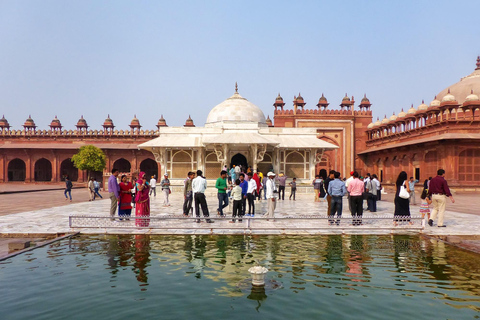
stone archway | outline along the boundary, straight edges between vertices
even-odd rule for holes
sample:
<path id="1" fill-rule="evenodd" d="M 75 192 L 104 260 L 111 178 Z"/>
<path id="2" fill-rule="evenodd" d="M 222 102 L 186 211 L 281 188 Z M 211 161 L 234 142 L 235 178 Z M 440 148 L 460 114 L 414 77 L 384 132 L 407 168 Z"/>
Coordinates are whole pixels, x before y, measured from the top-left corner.
<path id="1" fill-rule="evenodd" d="M 129 161 L 123 158 L 119 158 L 121 159 L 118 159 L 114 162 L 113 167 L 114 168 L 118 169 L 120 173 L 129 173 L 131 169 L 131 165 Z"/>
<path id="2" fill-rule="evenodd" d="M 52 166 L 51 162 L 47 159 L 45 158 L 41 158 L 35 162 L 34 173 L 34 180 L 37 181 L 51 181 L 52 179 Z"/>
<path id="3" fill-rule="evenodd" d="M 155 175 L 157 178 L 158 179 L 159 178 L 158 173 L 158 166 L 157 162 L 152 159 L 148 159 L 150 158 L 143 160 L 140 164 L 140 171 L 142 171 L 146 173 L 147 177 L 151 178 L 151 177 Z"/>
<path id="4" fill-rule="evenodd" d="M 66 176 L 68 176 L 69 177 L 71 181 L 77 181 L 78 179 L 78 169 L 74 167 L 73 163 L 71 160 L 71 158 L 67 158 L 61 162 L 60 170 L 61 176 L 61 180 L 64 181 Z"/>
<path id="5" fill-rule="evenodd" d="M 242 165 L 245 169 L 248 168 L 248 162 L 246 157 L 242 154 L 241 153 L 237 153 L 231 158 L 230 167 L 233 167 L 233 165 L 238 166 L 238 165 Z"/>
<path id="6" fill-rule="evenodd" d="M 24 161 L 18 158 L 15 158 L 9 162 L 7 172 L 8 170 L 8 181 L 25 181 L 26 173 L 26 165 Z"/>

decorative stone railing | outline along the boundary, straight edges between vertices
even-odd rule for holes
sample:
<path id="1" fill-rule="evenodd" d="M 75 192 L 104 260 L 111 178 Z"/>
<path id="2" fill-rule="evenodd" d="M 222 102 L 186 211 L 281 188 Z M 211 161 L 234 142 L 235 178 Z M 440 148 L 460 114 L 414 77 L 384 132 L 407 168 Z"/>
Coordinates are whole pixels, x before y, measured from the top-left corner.
<path id="1" fill-rule="evenodd" d="M 427 128 L 432 128 L 441 127 L 448 124 L 450 130 L 459 128 L 467 123 L 470 125 L 474 122 L 480 122 L 480 112 L 477 110 L 474 114 L 470 111 L 463 112 L 459 107 L 458 109 L 451 113 L 447 111 L 435 110 L 420 114 L 410 115 L 396 120 L 367 129 L 367 143 L 384 140 L 393 137 L 409 136 L 416 132 L 423 132 Z"/>
<path id="2" fill-rule="evenodd" d="M 292 109 L 284 110 L 275 110 L 274 113 L 275 116 L 279 116 L 302 115 L 326 115 L 330 116 L 339 115 L 352 115 L 352 110 L 327 109 L 323 110 L 317 109 L 306 109 L 298 108 L 296 112 Z M 371 116 L 373 111 L 369 110 L 353 110 L 353 114 L 357 116 Z"/>
<path id="3" fill-rule="evenodd" d="M 134 132 L 131 130 L 115 130 L 111 131 L 97 130 L 29 130 L 21 129 L 23 130 L 7 129 L 0 129 L 0 136 L 5 137 L 16 137 L 20 136 L 39 137 L 95 137 L 99 136 L 104 137 L 140 137 L 150 137 L 158 135 L 158 130 L 135 130 Z"/>

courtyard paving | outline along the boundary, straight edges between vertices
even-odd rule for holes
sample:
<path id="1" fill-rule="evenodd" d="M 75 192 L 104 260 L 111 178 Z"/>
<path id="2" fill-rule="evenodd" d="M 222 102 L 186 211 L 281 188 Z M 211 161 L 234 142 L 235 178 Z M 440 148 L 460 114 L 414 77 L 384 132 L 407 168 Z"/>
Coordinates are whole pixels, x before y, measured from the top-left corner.
<path id="1" fill-rule="evenodd" d="M 151 217 L 178 216 L 179 219 L 162 221 L 169 229 L 148 228 L 144 229 L 135 228 L 133 221 L 126 229 L 127 223 L 113 228 L 69 228 L 69 215 L 90 215 L 108 217 L 110 202 L 106 199 L 89 202 L 86 190 L 79 189 L 74 192 L 74 202 L 66 202 L 61 191 L 47 191 L 4 195 L 0 195 L 0 199 L 4 204 L 0 217 L 0 235 L 50 234 L 67 233 L 78 231 L 85 233 L 137 233 L 160 234 L 203 234 L 207 233 L 224 234 L 250 233 L 257 234 L 322 234 L 345 233 L 379 234 L 419 232 L 434 236 L 447 236 L 454 235 L 463 236 L 480 235 L 479 197 L 475 194 L 456 195 L 457 203 L 448 205 L 445 220 L 448 228 L 427 227 L 423 230 L 417 230 L 422 226 L 419 220 L 414 221 L 413 231 L 409 225 L 393 226 L 392 220 L 394 207 L 391 194 L 383 195 L 384 201 L 378 201 L 378 212 L 374 213 L 365 212 L 365 215 L 376 217 L 382 216 L 388 219 L 370 222 L 364 218 L 364 226 L 356 227 L 343 220 L 341 226 L 329 226 L 327 220 L 317 220 L 279 219 L 274 222 L 254 218 L 251 230 L 245 231 L 245 223 L 228 224 L 229 219 L 218 220 L 213 224 L 195 223 L 193 219 L 182 219 L 182 194 L 175 192 L 170 195 L 171 207 L 163 207 L 163 197 L 159 195 L 151 200 Z M 305 215 L 325 216 L 327 208 L 326 202 L 314 203 L 312 194 L 297 194 L 297 201 L 287 200 L 277 202 L 276 217 L 299 217 Z M 216 216 L 216 195 L 212 191 L 206 196 L 211 216 Z M 266 212 L 266 201 L 256 202 L 256 218 Z M 463 204 L 466 212 L 456 212 L 452 210 L 459 203 Z M 411 206 L 411 214 L 418 216 L 419 206 Z M 344 217 L 350 216 L 345 198 L 344 205 Z M 231 206 L 226 212 L 231 215 Z M 17 212 L 19 206 L 22 212 Z M 5 207 L 9 202 L 11 206 Z"/>

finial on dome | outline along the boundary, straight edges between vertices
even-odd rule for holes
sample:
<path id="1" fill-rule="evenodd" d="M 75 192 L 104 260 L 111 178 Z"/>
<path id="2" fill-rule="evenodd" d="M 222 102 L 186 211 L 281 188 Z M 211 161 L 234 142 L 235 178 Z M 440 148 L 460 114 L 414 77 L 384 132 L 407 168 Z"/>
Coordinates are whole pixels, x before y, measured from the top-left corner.
<path id="1" fill-rule="evenodd" d="M 424 99 L 422 99 L 422 104 L 424 104 Z"/>
<path id="2" fill-rule="evenodd" d="M 480 70 L 480 56 L 477 56 L 476 69 L 476 70 Z"/>
<path id="3" fill-rule="evenodd" d="M 238 93 L 238 85 L 236 81 L 235 86 L 235 93 Z"/>
<path id="4" fill-rule="evenodd" d="M 448 94 L 450 94 L 450 87 L 448 90 Z"/>

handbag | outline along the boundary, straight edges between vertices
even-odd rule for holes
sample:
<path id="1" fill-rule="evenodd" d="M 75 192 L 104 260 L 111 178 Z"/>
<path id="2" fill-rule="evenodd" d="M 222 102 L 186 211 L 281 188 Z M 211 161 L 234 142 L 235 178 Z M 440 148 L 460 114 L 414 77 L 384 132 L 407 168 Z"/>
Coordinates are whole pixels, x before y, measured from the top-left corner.
<path id="1" fill-rule="evenodd" d="M 405 186 L 405 182 L 400 186 L 399 197 L 405 199 L 409 199 L 410 197 L 410 195 L 408 191 L 406 190 Z"/>

